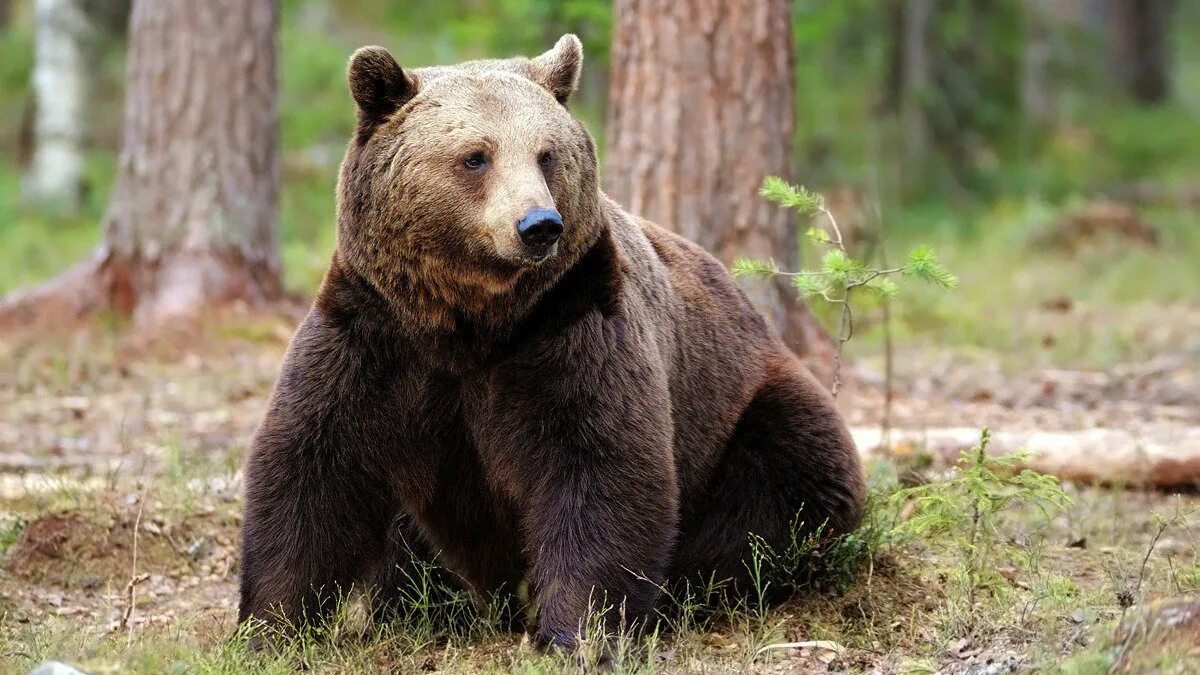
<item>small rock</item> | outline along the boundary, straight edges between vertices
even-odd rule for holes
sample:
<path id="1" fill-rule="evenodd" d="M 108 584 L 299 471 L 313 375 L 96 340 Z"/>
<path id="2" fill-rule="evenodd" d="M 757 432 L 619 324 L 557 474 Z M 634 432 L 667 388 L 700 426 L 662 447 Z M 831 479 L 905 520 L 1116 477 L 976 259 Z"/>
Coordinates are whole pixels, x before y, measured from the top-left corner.
<path id="1" fill-rule="evenodd" d="M 705 642 L 709 645 L 722 648 L 730 645 L 730 640 L 725 636 L 719 633 L 710 633 L 705 638 Z"/>
<path id="2" fill-rule="evenodd" d="M 1114 642 L 1126 648 L 1120 666 L 1126 672 L 1148 672 L 1154 670 L 1150 665 L 1156 663 L 1156 656 L 1176 650 L 1194 649 L 1200 642 L 1200 596 L 1177 596 L 1151 600 L 1144 603 L 1118 626 L 1114 635 Z"/>
<path id="3" fill-rule="evenodd" d="M 1173 537 L 1162 537 L 1155 548 L 1159 553 L 1164 555 L 1175 554 L 1184 554 L 1192 552 L 1192 543 Z"/>
<path id="4" fill-rule="evenodd" d="M 204 537 L 199 537 L 190 544 L 185 551 L 188 557 L 194 561 L 198 561 L 206 557 L 212 552 L 213 548 L 212 542 L 208 539 Z"/>
<path id="5" fill-rule="evenodd" d="M 1156 634 L 1178 629 L 1189 628 L 1200 631 L 1200 597 L 1191 597 L 1183 596 L 1158 599 L 1144 603 L 1136 615 L 1126 620 L 1117 630 L 1119 637 L 1127 636 L 1131 631 L 1135 633 Z"/>

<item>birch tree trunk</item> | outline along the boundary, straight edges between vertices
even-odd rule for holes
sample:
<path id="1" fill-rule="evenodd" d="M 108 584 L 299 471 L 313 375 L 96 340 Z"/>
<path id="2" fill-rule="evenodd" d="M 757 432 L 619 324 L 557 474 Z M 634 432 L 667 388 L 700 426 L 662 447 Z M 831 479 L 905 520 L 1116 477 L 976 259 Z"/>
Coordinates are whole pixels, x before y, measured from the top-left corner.
<path id="1" fill-rule="evenodd" d="M 35 50 L 32 86 L 36 112 L 33 125 L 33 154 L 23 182 L 23 199 L 29 203 L 71 210 L 80 206 L 84 192 L 86 106 L 96 31 L 82 0 L 35 0 Z"/>
<path id="2" fill-rule="evenodd" d="M 45 286 L 9 299 L 0 308 L 0 325 L 46 317 L 56 320 L 80 317 L 101 309 L 113 309 L 144 324 L 177 315 L 190 315 L 233 300 L 259 304 L 280 295 L 277 223 L 279 172 L 277 131 L 276 0 L 137 0 L 131 18 L 123 144 L 113 196 L 103 221 L 104 239 L 95 258 Z"/>
<path id="3" fill-rule="evenodd" d="M 795 89 L 789 0 L 748 0 L 739 3 L 720 0 L 617 0 L 607 127 L 606 190 L 632 212 L 667 226 L 706 248 L 728 265 L 738 255 L 775 259 L 784 267 L 796 266 L 797 250 L 794 224 L 787 213 L 757 194 L 765 175 L 791 176 Z M 746 287 L 755 303 L 776 324 L 796 353 L 826 367 L 832 362 L 833 344 L 786 283 L 751 282 Z"/>

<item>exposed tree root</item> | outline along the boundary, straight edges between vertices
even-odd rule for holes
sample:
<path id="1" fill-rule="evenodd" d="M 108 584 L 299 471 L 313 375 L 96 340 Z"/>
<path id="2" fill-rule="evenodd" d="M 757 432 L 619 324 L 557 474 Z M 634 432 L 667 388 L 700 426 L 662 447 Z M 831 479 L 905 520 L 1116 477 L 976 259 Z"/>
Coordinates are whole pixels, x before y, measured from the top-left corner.
<path id="1" fill-rule="evenodd" d="M 15 293 L 0 301 L 0 333 L 37 334 L 70 332 L 84 327 L 105 314 L 131 319 L 137 328 L 154 328 L 169 323 L 193 320 L 230 305 L 238 305 L 252 309 L 265 308 L 282 297 L 277 271 L 248 265 L 236 256 L 222 256 L 206 252 L 178 252 L 153 261 L 116 256 L 101 249 L 92 257 L 42 285 Z"/>
<path id="2" fill-rule="evenodd" d="M 40 332 L 73 328 L 90 319 L 106 304 L 102 286 L 100 282 L 102 261 L 95 257 L 89 260 L 79 263 L 59 276 L 41 285 L 14 293 L 0 301 L 0 332 Z"/>

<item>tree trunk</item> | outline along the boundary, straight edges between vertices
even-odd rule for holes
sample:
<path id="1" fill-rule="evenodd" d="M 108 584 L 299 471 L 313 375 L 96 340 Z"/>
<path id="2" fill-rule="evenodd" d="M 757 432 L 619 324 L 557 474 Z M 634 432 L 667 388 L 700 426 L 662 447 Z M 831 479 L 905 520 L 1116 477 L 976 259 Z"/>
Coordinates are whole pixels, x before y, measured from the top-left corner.
<path id="1" fill-rule="evenodd" d="M 82 0 L 38 0 L 35 4 L 35 57 L 32 77 L 33 103 L 36 113 L 32 119 L 32 156 L 22 184 L 23 199 L 28 203 L 74 211 L 81 205 L 84 193 L 85 146 L 88 94 L 97 32 Z"/>
<path id="2" fill-rule="evenodd" d="M 986 159 L 996 155 L 1010 140 L 1023 132 L 1022 69 L 1030 56 L 1025 50 L 1025 7 L 1031 0 L 910 0 L 890 4 L 888 48 L 895 63 L 885 72 L 885 102 L 898 117 L 901 187 L 907 189 L 939 186 L 943 191 L 976 192 L 988 189 Z"/>
<path id="3" fill-rule="evenodd" d="M 1027 128 L 1040 131 L 1053 128 L 1057 121 L 1060 98 L 1060 92 L 1052 76 L 1054 60 L 1054 42 L 1056 25 L 1052 0 L 1023 0 L 1025 35 L 1021 67 L 1021 109 Z"/>
<path id="4" fill-rule="evenodd" d="M 1111 15 L 1111 59 L 1115 77 L 1124 89 L 1137 101 L 1148 104 L 1158 103 L 1166 99 L 1170 93 L 1169 34 L 1171 0 L 1113 0 Z"/>
<path id="5" fill-rule="evenodd" d="M 736 255 L 773 258 L 786 268 L 797 265 L 796 232 L 788 213 L 763 199 L 757 192 L 767 175 L 790 177 L 794 115 L 794 72 L 789 0 L 749 0 L 740 3 L 717 0 L 617 0 L 607 127 L 606 189 L 624 206 L 695 241 L 729 264 Z M 789 345 L 822 372 L 832 362 L 833 344 L 786 282 L 772 283 L 751 282 L 746 289 L 759 307 L 779 327 Z"/>
<path id="6" fill-rule="evenodd" d="M 933 11 L 932 0 L 913 0 L 905 5 L 900 41 L 902 45 L 902 85 L 898 88 L 901 92 L 898 97 L 903 130 L 902 134 L 904 165 L 907 170 L 927 165 L 929 154 L 929 130 L 922 102 L 927 97 L 931 79 L 928 49 L 928 27 Z M 905 171 L 905 175 L 917 175 L 917 171 Z"/>
<path id="7" fill-rule="evenodd" d="M 0 310 L 0 326 L 16 317 L 82 315 L 110 308 L 144 323 L 178 315 L 191 315 L 213 306 L 234 301 L 256 304 L 276 298 L 280 293 L 277 227 L 279 168 L 277 145 L 276 1 L 270 0 L 137 0 L 131 16 L 123 145 L 115 190 L 103 222 L 104 240 L 95 258 L 44 287 L 12 298 Z"/>

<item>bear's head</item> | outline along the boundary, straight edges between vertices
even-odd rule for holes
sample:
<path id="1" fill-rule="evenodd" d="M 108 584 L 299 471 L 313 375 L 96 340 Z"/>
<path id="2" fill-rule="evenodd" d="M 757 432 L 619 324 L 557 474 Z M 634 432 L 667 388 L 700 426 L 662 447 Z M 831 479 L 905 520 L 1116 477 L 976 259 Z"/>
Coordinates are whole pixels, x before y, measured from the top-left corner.
<path id="1" fill-rule="evenodd" d="M 595 147 L 590 135 L 566 107 L 580 77 L 582 46 L 574 35 L 564 35 L 549 52 L 536 57 L 470 62 L 453 66 L 405 69 L 382 47 L 362 47 L 351 58 L 348 69 L 350 89 L 357 107 L 357 127 L 343 163 L 338 186 L 338 253 L 345 263 L 365 278 L 386 298 L 415 311 L 429 326 L 443 325 L 457 316 L 472 316 L 553 283 L 598 239 L 601 230 Z"/>

